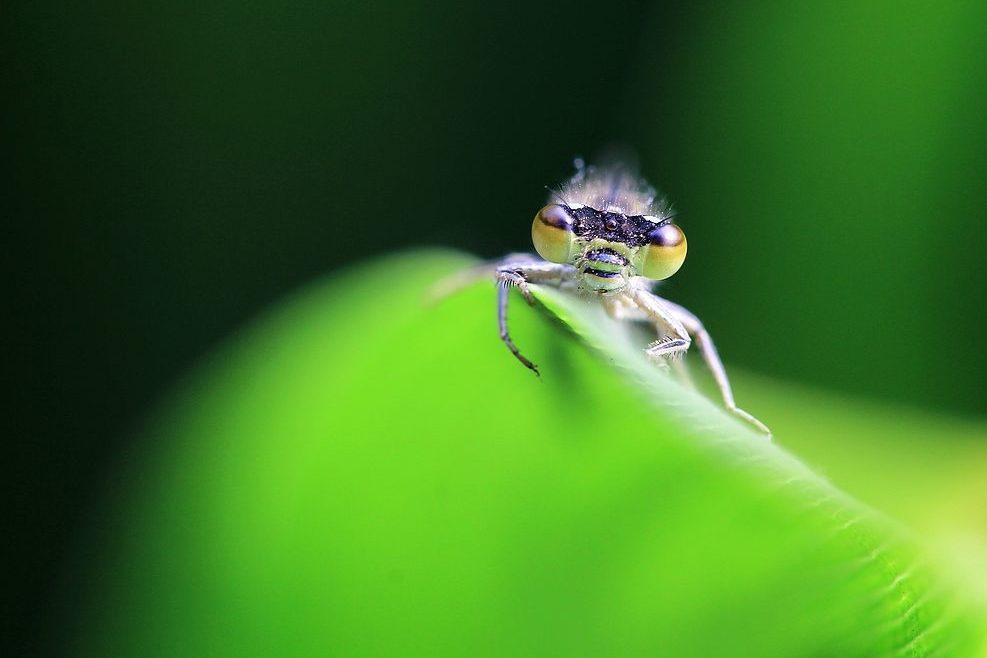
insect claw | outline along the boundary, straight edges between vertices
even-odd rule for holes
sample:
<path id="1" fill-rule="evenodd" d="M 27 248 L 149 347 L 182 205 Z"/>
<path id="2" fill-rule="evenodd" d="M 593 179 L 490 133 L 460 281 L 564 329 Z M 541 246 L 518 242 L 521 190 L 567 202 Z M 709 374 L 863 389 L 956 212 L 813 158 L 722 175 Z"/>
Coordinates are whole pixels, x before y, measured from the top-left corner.
<path id="1" fill-rule="evenodd" d="M 759 433 L 764 434 L 769 441 L 773 439 L 773 434 L 769 428 L 766 425 L 751 414 L 735 406 L 732 406 L 727 409 L 735 416 L 746 422 L 759 432 Z"/>
<path id="2" fill-rule="evenodd" d="M 534 373 L 540 380 L 541 376 L 538 366 L 532 362 L 519 352 L 508 337 L 505 341 L 510 350 L 514 355 L 523 365 Z"/>

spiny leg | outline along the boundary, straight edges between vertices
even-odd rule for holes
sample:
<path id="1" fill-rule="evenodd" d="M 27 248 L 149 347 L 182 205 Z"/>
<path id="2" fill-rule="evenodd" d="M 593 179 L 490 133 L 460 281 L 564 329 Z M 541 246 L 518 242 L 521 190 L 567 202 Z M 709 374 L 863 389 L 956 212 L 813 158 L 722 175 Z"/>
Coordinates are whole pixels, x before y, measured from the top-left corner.
<path id="1" fill-rule="evenodd" d="M 607 313 L 616 320 L 647 323 L 664 336 L 668 330 L 667 322 L 655 322 L 653 314 L 645 313 L 633 299 L 631 295 L 618 295 L 604 300 L 604 307 Z M 680 382 L 692 389 L 696 389 L 695 383 L 683 359 L 675 357 L 661 360 L 668 365 Z M 657 341 L 648 349 L 652 351 L 659 346 L 662 341 Z"/>
<path id="2" fill-rule="evenodd" d="M 660 334 L 664 335 L 668 329 L 664 322 L 659 323 L 655 322 L 651 314 L 645 313 L 629 295 L 619 295 L 605 300 L 604 307 L 609 315 L 615 320 L 625 320 L 631 322 L 643 322 L 648 324 Z M 696 389 L 696 383 L 685 364 L 685 359 L 673 358 L 665 360 L 680 382 L 692 389 Z M 653 348 L 658 345 L 658 340 L 652 344 Z"/>
<path id="3" fill-rule="evenodd" d="M 531 306 L 535 301 L 528 287 L 528 282 L 539 283 L 548 283 L 559 285 L 574 270 L 571 266 L 548 263 L 527 255 L 519 255 L 509 258 L 496 268 L 496 279 L 498 286 L 498 322 L 501 339 L 516 358 L 526 367 L 540 377 L 537 366 L 521 353 L 511 339 L 508 328 L 508 303 L 510 288 L 516 286 Z"/>
<path id="4" fill-rule="evenodd" d="M 643 289 L 631 287 L 627 292 L 627 298 L 651 321 L 662 336 L 659 340 L 649 346 L 645 351 L 650 357 L 658 358 L 684 354 L 690 346 L 691 340 L 687 330 L 671 311 L 664 307 L 661 299 Z"/>
<path id="5" fill-rule="evenodd" d="M 523 365 L 533 371 L 536 375 L 540 376 L 540 373 L 536 365 L 524 356 L 518 349 L 511 339 L 508 328 L 507 319 L 508 302 L 510 286 L 501 282 L 498 286 L 498 321 L 500 337 L 511 352 Z M 521 292 L 528 298 L 530 304 L 530 293 L 525 286 Z"/>
<path id="6" fill-rule="evenodd" d="M 723 402 L 727 410 L 752 425 L 770 438 L 772 433 L 762 422 L 736 405 L 727 375 L 711 337 L 699 319 L 685 308 L 668 301 L 642 289 L 633 289 L 629 292 L 634 300 L 644 312 L 650 315 L 657 324 L 669 326 L 671 341 L 653 346 L 647 351 L 650 356 L 659 356 L 671 353 L 684 352 L 689 346 L 689 336 L 694 337 L 698 348 L 711 372 L 720 391 Z"/>
<path id="7" fill-rule="evenodd" d="M 711 337 L 699 318 L 680 305 L 665 300 L 661 301 L 675 314 L 677 318 L 695 339 L 698 348 L 709 368 L 720 391 L 725 407 L 735 415 L 745 420 L 770 438 L 772 433 L 768 427 L 755 417 L 737 406 L 727 374 Z"/>

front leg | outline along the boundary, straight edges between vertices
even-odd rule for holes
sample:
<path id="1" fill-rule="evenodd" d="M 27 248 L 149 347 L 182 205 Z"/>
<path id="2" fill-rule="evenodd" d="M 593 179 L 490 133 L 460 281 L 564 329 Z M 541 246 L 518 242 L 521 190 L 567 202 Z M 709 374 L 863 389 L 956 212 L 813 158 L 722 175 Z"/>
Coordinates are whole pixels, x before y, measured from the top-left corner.
<path id="1" fill-rule="evenodd" d="M 522 255 L 510 257 L 496 267 L 496 279 L 498 286 L 498 324 L 501 339 L 512 353 L 524 366 L 540 376 L 537 366 L 520 352 L 511 339 L 508 328 L 508 301 L 510 288 L 517 287 L 530 305 L 535 304 L 527 283 L 542 283 L 559 285 L 574 272 L 574 267 L 567 265 L 555 264 L 538 260 L 534 256 Z"/>
<path id="2" fill-rule="evenodd" d="M 720 391 L 723 402 L 727 410 L 752 425 L 770 438 L 772 433 L 762 422 L 736 405 L 727 374 L 710 335 L 697 317 L 685 308 L 655 295 L 649 291 L 637 288 L 631 290 L 631 296 L 642 310 L 650 316 L 660 326 L 669 326 L 671 339 L 667 342 L 649 348 L 648 353 L 654 356 L 659 355 L 681 353 L 688 349 L 690 335 L 694 338 L 701 355 L 709 368 Z M 683 333 L 685 342 L 682 347 Z"/>
<path id="3" fill-rule="evenodd" d="M 651 322 L 661 334 L 661 338 L 649 346 L 645 351 L 648 356 L 656 359 L 679 356 L 685 353 L 691 345 L 691 339 L 688 331 L 671 310 L 666 307 L 663 300 L 646 290 L 632 286 L 628 288 L 627 297 L 641 314 L 641 317 L 634 319 L 645 319 Z M 624 316 L 628 316 L 629 312 L 625 311 Z"/>

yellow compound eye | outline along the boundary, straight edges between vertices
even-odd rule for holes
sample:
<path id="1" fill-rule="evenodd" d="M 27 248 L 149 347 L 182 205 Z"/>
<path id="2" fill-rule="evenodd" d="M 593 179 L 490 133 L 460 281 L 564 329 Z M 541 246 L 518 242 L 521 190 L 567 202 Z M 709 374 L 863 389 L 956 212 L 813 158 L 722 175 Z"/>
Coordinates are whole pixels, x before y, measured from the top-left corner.
<path id="1" fill-rule="evenodd" d="M 684 234 L 680 228 L 674 224 L 668 223 L 654 229 L 648 235 L 648 242 L 641 249 L 638 256 L 639 266 L 639 271 L 643 277 L 655 280 L 665 279 L 675 274 L 684 262 L 687 250 L 687 242 Z"/>
<path id="2" fill-rule="evenodd" d="M 569 263 L 573 255 L 575 240 L 573 220 L 565 207 L 557 204 L 551 204 L 542 208 L 534 218 L 532 226 L 532 240 L 535 248 L 539 255 L 549 261 L 557 263 Z"/>

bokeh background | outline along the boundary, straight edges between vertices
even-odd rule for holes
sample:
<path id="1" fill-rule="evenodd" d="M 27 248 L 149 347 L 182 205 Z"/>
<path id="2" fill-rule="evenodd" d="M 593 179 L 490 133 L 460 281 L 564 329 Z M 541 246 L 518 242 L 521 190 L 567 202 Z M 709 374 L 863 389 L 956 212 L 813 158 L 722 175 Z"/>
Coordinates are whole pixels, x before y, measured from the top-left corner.
<path id="1" fill-rule="evenodd" d="M 14 385 L 7 398 L 9 557 L 4 620 L 24 653 L 34 648 L 55 600 L 70 598 L 77 574 L 64 566 L 101 484 L 154 401 L 217 344 L 265 307 L 312 278 L 377 255 L 419 245 L 443 245 L 490 257 L 528 247 L 529 221 L 550 187 L 571 174 L 571 160 L 621 146 L 637 152 L 643 173 L 673 200 L 690 241 L 690 258 L 665 291 L 705 319 L 729 363 L 765 375 L 953 415 L 982 418 L 987 411 L 982 319 L 987 292 L 987 121 L 987 5 L 981 2 L 614 2 L 478 3 L 428 2 L 223 3 L 217 0 L 197 3 L 18 3 L 4 9 L 2 52 L 10 91 L 4 104 L 6 324 L 13 328 L 5 369 Z"/>

